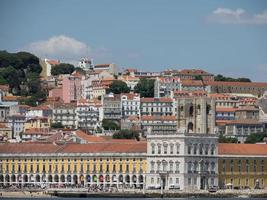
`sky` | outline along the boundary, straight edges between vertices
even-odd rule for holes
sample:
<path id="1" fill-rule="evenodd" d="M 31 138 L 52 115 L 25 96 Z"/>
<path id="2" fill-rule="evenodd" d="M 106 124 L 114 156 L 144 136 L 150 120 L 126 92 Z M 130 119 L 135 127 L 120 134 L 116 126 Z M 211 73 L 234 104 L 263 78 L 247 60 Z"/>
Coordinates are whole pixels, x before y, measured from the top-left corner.
<path id="1" fill-rule="evenodd" d="M 166 69 L 184 69 L 189 68 L 202 69 L 212 73 L 235 77 L 248 77 L 255 81 L 267 81 L 267 1 L 263 0 L 205 0 L 199 1 L 183 0 L 0 0 L 0 49 L 11 52 L 24 51 L 29 51 L 42 58 L 58 59 L 62 62 L 77 63 L 81 57 L 92 58 L 95 64 L 104 63 L 115 63 L 121 68 L 135 68 L 145 71 L 160 71 Z"/>

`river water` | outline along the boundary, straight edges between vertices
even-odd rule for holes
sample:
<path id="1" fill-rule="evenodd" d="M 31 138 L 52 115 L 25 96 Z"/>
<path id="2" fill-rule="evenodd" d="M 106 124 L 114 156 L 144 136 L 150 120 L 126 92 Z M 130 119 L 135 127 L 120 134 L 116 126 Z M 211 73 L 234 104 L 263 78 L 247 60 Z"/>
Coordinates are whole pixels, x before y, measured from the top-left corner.
<path id="1" fill-rule="evenodd" d="M 232 200 L 245 199 L 243 198 L 130 198 L 130 200 L 159 200 L 163 199 L 168 200 L 186 200 L 190 199 L 199 200 L 206 200 L 204 199 L 211 200 L 223 200 L 221 199 L 228 200 Z M 126 198 L 120 197 L 122 198 L 36 198 L 34 199 L 43 200 L 53 199 L 62 200 L 79 200 L 83 199 L 96 200 L 119 200 L 126 199 Z M 3 199 L 14 200 L 12 199 L 27 200 L 30 198 L 1 198 Z M 262 200 L 266 200 L 267 198 L 246 198 L 249 199 Z M 128 199 L 129 199 L 128 197 L 127 198 Z"/>

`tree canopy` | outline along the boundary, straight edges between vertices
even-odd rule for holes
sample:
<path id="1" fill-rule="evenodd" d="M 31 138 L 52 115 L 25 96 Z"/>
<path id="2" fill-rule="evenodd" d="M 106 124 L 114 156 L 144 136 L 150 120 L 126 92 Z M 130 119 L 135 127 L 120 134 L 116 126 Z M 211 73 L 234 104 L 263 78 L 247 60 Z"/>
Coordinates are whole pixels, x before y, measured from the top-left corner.
<path id="1" fill-rule="evenodd" d="M 42 69 L 39 63 L 39 58 L 32 54 L 27 52 L 10 53 L 6 51 L 0 51 L 0 84 L 9 84 L 10 89 L 13 94 L 16 95 L 30 96 L 35 95 L 40 96 L 38 95 L 44 96 L 43 94 L 39 94 L 43 91 L 41 89 L 39 75 Z"/>
<path id="2" fill-rule="evenodd" d="M 139 141 L 140 140 L 139 135 L 140 134 L 136 131 L 123 129 L 124 130 L 120 130 L 119 132 L 113 134 L 113 139 L 135 139 Z"/>
<path id="3" fill-rule="evenodd" d="M 241 77 L 243 78 L 238 78 L 226 77 L 220 74 L 219 74 L 215 76 L 214 79 L 216 81 L 223 81 L 227 82 L 225 81 L 234 82 L 250 82 L 252 81 L 248 78 L 245 78 Z"/>
<path id="4" fill-rule="evenodd" d="M 118 124 L 110 120 L 108 120 L 104 119 L 102 122 L 102 126 L 104 129 L 105 130 L 119 130 L 120 128 Z"/>
<path id="5" fill-rule="evenodd" d="M 266 132 L 264 133 L 257 133 L 249 135 L 246 140 L 245 143 L 249 143 L 254 144 L 254 143 L 263 142 L 263 140 L 266 136 L 267 138 L 267 134 Z"/>
<path id="6" fill-rule="evenodd" d="M 51 128 L 64 128 L 64 127 L 61 122 L 56 122 L 51 124 Z"/>
<path id="7" fill-rule="evenodd" d="M 60 65 L 53 66 L 51 70 L 51 74 L 55 76 L 55 75 L 66 74 L 70 74 L 74 72 L 75 68 L 72 64 L 62 63 L 58 64 Z"/>
<path id="8" fill-rule="evenodd" d="M 130 89 L 125 82 L 118 80 L 114 80 L 109 87 L 108 92 L 108 93 L 111 92 L 115 94 L 128 93 L 130 92 Z"/>
<path id="9" fill-rule="evenodd" d="M 140 80 L 136 86 L 135 85 L 134 92 L 136 93 L 140 93 L 140 96 L 143 97 L 154 97 L 154 81 L 156 80 L 152 79 L 148 79 L 144 78 L 142 79 L 140 79 Z"/>
<path id="10" fill-rule="evenodd" d="M 220 134 L 219 139 L 218 138 L 219 143 L 238 143 L 238 139 L 233 137 L 225 137 L 224 135 Z"/>

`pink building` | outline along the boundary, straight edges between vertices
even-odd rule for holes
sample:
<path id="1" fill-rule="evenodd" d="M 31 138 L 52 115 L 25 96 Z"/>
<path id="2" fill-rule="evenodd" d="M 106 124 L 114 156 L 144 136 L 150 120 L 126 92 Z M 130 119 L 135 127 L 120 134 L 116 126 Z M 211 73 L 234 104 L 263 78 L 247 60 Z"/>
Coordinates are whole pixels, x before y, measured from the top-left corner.
<path id="1" fill-rule="evenodd" d="M 51 89 L 49 92 L 49 97 L 56 98 L 58 97 L 59 98 L 63 100 L 63 89 L 61 88 L 53 88 L 55 89 Z"/>
<path id="2" fill-rule="evenodd" d="M 62 89 L 63 99 L 64 103 L 70 103 L 70 102 L 79 100 L 81 97 L 81 76 L 73 75 L 75 76 L 68 76 L 63 78 L 62 87 L 63 91 Z"/>

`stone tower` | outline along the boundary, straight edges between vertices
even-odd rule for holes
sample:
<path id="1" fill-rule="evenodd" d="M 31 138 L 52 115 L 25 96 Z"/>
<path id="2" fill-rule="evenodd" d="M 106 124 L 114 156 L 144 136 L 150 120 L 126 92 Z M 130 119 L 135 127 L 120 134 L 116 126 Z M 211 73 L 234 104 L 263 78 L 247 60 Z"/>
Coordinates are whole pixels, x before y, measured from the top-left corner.
<path id="1" fill-rule="evenodd" d="M 205 97 L 187 97 L 185 98 L 179 98 L 177 101 L 177 122 L 178 132 L 187 133 L 191 133 L 198 134 L 196 133 L 207 134 L 214 134 L 215 126 L 215 100 L 211 98 Z"/>

